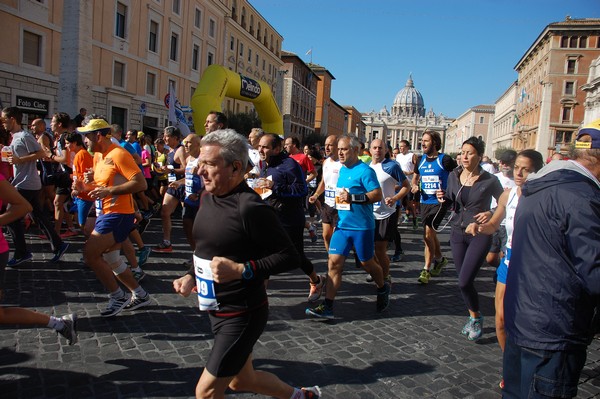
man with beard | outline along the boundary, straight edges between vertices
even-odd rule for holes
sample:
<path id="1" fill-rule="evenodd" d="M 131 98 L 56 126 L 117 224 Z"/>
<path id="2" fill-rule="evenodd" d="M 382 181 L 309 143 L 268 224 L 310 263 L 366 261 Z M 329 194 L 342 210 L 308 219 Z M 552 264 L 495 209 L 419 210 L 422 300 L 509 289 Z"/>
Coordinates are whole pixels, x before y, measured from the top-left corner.
<path id="1" fill-rule="evenodd" d="M 457 165 L 451 157 L 439 152 L 441 148 L 441 137 L 437 131 L 427 131 L 423 133 L 421 144 L 423 155 L 417 159 L 417 167 L 413 176 L 412 193 L 420 192 L 420 212 L 424 229 L 425 252 L 424 257 L 425 263 L 417 282 L 427 284 L 432 276 L 440 276 L 443 267 L 449 262 L 442 255 L 440 245 L 436 230 L 447 212 L 448 202 L 439 203 L 436 196 L 437 189 L 446 190 L 448 175 Z"/>

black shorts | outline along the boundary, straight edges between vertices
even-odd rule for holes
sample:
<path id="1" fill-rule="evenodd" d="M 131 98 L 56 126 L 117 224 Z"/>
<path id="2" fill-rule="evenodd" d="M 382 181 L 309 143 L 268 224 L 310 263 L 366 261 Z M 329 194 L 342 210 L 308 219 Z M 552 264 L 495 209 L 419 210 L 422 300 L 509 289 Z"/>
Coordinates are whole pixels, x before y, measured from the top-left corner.
<path id="1" fill-rule="evenodd" d="M 181 184 L 183 185 L 180 186 L 176 189 L 169 187 L 166 192 L 168 194 L 176 198 L 179 202 L 183 202 L 185 198 L 185 185 Z"/>
<path id="2" fill-rule="evenodd" d="M 492 253 L 506 252 L 507 234 L 505 226 L 501 225 L 498 231 L 495 232 L 492 237 L 492 243 L 489 252 Z"/>
<path id="3" fill-rule="evenodd" d="M 375 221 L 375 232 L 374 241 L 377 242 L 385 241 L 390 242 L 394 240 L 395 232 L 397 228 L 398 212 L 395 212 L 387 218 L 379 220 L 377 218 Z"/>
<path id="4" fill-rule="evenodd" d="M 237 316 L 229 317 L 218 317 L 209 312 L 209 316 L 214 336 L 214 344 L 205 367 L 213 376 L 220 377 L 229 377 L 236 376 L 242 369 L 253 350 L 254 345 L 262 333 L 267 323 L 268 315 L 268 305 L 266 304 L 261 307 Z"/>
<path id="5" fill-rule="evenodd" d="M 324 203 L 323 204 L 321 210 L 321 215 L 322 223 L 325 224 L 329 224 L 335 227 L 337 225 L 338 217 L 338 213 L 337 209 L 328 205 Z"/>
<path id="6" fill-rule="evenodd" d="M 157 179 L 157 184 L 159 187 L 168 186 L 169 183 L 167 179 Z"/>
<path id="7" fill-rule="evenodd" d="M 438 228 L 446 213 L 448 208 L 448 201 L 440 204 L 420 204 L 420 210 L 422 222 L 422 225 L 432 227 L 436 229 Z"/>

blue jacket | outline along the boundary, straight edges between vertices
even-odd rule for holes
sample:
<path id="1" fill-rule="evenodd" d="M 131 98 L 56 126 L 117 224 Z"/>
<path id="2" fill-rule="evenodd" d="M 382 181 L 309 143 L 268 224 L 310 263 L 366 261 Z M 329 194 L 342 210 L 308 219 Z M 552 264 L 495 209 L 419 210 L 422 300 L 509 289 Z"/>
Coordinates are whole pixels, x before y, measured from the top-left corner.
<path id="1" fill-rule="evenodd" d="M 600 301 L 600 183 L 573 161 L 554 161 L 530 177 L 523 187 L 515 217 L 511 260 L 507 280 L 504 304 L 506 329 L 512 342 L 523 347 L 547 350 L 567 350 L 589 344 L 594 334 L 594 325 L 597 321 Z"/>
<path id="2" fill-rule="evenodd" d="M 285 153 L 281 153 L 270 157 L 267 163 L 267 167 L 261 172 L 261 177 L 266 177 L 271 176 L 273 181 L 272 194 L 266 200 L 275 210 L 281 222 L 284 227 L 303 227 L 305 222 L 303 203 L 308 191 L 303 172 L 299 164 Z"/>

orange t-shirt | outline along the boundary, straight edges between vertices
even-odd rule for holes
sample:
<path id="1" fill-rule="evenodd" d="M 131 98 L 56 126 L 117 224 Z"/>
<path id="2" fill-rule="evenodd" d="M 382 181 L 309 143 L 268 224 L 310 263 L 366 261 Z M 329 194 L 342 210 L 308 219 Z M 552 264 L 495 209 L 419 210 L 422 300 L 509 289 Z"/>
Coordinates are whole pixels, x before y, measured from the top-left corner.
<path id="1" fill-rule="evenodd" d="M 99 186 L 106 187 L 119 185 L 131 180 L 137 174 L 142 173 L 132 156 L 123 148 L 112 143 L 106 153 L 95 153 L 94 158 L 94 181 Z M 103 214 L 115 213 L 124 214 L 132 214 L 135 212 L 132 194 L 122 194 L 124 195 L 107 196 L 102 201 L 102 208 Z"/>
<path id="2" fill-rule="evenodd" d="M 94 158 L 86 149 L 82 149 L 76 153 L 73 160 L 73 170 L 74 180 L 76 179 L 77 182 L 84 182 L 84 176 L 86 169 L 93 168 Z M 93 201 L 92 197 L 89 197 L 88 193 L 83 191 L 79 191 L 78 197 L 86 201 Z"/>

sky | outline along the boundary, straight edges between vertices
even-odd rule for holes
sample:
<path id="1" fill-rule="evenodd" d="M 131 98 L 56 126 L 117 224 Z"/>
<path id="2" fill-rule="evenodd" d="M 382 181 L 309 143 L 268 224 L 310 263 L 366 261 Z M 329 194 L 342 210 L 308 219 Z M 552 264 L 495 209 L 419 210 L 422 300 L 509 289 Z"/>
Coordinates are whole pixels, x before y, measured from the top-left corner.
<path id="1" fill-rule="evenodd" d="M 600 18 L 600 0 L 410 0 L 249 0 L 252 5 L 284 39 L 282 49 L 296 54 L 306 62 L 311 62 L 311 55 L 305 55 L 312 48 L 312 62 L 327 68 L 335 78 L 332 84 L 332 97 L 339 105 L 352 105 L 361 112 L 379 111 L 384 105 L 390 110 L 396 95 L 405 85 L 411 73 L 416 88 L 422 94 L 426 109 L 455 118 L 478 104 L 493 104 L 519 76 L 513 68 L 549 23 L 565 20 L 567 14 L 573 18 Z"/>

